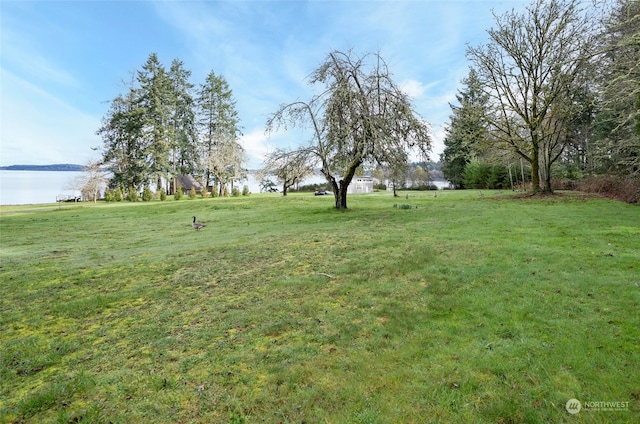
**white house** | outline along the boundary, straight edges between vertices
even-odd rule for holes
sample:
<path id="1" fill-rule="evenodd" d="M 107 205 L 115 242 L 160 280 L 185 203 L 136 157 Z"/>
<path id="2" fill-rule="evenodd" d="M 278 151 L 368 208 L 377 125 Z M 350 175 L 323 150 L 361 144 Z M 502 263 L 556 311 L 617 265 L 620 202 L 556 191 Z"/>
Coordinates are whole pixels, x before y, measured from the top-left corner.
<path id="1" fill-rule="evenodd" d="M 369 193 L 373 192 L 373 178 L 366 176 L 355 176 L 352 180 L 347 189 L 347 194 L 352 194 Z"/>

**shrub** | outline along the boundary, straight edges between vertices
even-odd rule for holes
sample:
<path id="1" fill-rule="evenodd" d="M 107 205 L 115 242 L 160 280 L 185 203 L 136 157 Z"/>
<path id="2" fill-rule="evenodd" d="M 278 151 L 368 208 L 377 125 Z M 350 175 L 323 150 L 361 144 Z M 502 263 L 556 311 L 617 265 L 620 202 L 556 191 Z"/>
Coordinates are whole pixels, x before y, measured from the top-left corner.
<path id="1" fill-rule="evenodd" d="M 489 170 L 487 165 L 481 163 L 476 160 L 473 160 L 466 165 L 463 174 L 464 186 L 475 189 L 486 189 L 488 184 L 488 178 Z"/>
<path id="2" fill-rule="evenodd" d="M 640 203 L 640 178 L 627 176 L 603 175 L 586 177 L 578 183 L 578 190 L 591 193 L 597 193 L 624 201 L 632 204 L 636 204 Z"/>
<path id="3" fill-rule="evenodd" d="M 118 202 L 122 201 L 124 198 L 124 196 L 121 188 L 117 188 L 114 193 L 114 200 Z"/>
<path id="4" fill-rule="evenodd" d="M 575 190 L 577 187 L 577 181 L 573 180 L 574 179 L 562 178 L 558 178 L 552 177 L 551 181 L 551 185 L 553 190 Z"/>
<path id="5" fill-rule="evenodd" d="M 189 195 L 188 193 L 189 198 L 193 200 L 194 199 L 198 196 L 197 195 L 196 191 L 194 187 L 191 187 L 190 191 L 189 189 Z"/>
<path id="6" fill-rule="evenodd" d="M 490 171 L 489 175 L 488 186 L 489 189 L 506 189 L 510 187 L 509 177 L 508 174 L 508 170 L 505 166 L 495 165 L 490 167 Z"/>
<path id="7" fill-rule="evenodd" d="M 165 190 L 161 190 L 160 193 L 159 197 L 161 201 L 166 201 L 167 197 L 166 191 Z"/>
<path id="8" fill-rule="evenodd" d="M 235 197 L 239 197 L 240 195 L 240 191 L 237 187 L 233 187 L 232 192 L 232 196 Z"/>
<path id="9" fill-rule="evenodd" d="M 477 160 L 473 160 L 467 164 L 464 171 L 464 186 L 469 188 L 478 189 L 504 189 L 510 186 L 507 168 L 503 166 L 493 165 L 482 163 Z"/>
<path id="10" fill-rule="evenodd" d="M 138 195 L 137 191 L 133 188 L 130 188 L 127 195 L 127 200 L 133 202 L 134 202 L 138 201 Z"/>
<path id="11" fill-rule="evenodd" d="M 206 189 L 204 189 L 201 191 L 201 195 L 203 199 L 205 199 L 209 197 L 211 193 Z"/>
<path id="12" fill-rule="evenodd" d="M 250 194 L 249 188 L 248 185 L 244 185 L 243 187 L 242 194 L 244 196 L 249 196 Z"/>
<path id="13" fill-rule="evenodd" d="M 153 197 L 153 195 L 150 189 L 151 188 L 145 187 L 143 190 L 142 196 L 142 200 L 146 202 L 151 201 Z"/>
<path id="14" fill-rule="evenodd" d="M 326 185 L 326 183 L 317 183 L 313 184 L 308 184 L 300 186 L 296 188 L 290 188 L 289 191 L 294 192 L 313 192 L 321 190 L 321 191 L 325 191 L 327 190 Z"/>
<path id="15" fill-rule="evenodd" d="M 174 194 L 174 200 L 180 200 L 182 198 L 183 194 L 183 192 L 181 187 L 178 187 Z"/>
<path id="16" fill-rule="evenodd" d="M 387 187 L 386 184 L 382 183 L 377 183 L 379 184 L 374 184 L 374 188 L 375 190 L 379 190 L 386 191 Z"/>
<path id="17" fill-rule="evenodd" d="M 109 189 L 108 189 L 106 190 L 105 191 L 104 200 L 107 202 L 111 202 L 115 201 L 115 193 L 113 190 Z"/>

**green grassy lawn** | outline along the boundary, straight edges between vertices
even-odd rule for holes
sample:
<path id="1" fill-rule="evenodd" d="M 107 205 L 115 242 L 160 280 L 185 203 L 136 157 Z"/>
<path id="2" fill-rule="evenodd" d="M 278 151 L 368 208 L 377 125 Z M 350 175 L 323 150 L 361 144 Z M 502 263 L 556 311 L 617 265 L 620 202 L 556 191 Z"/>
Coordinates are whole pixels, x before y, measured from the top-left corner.
<path id="1" fill-rule="evenodd" d="M 385 192 L 349 197 L 349 211 L 334 211 L 332 197 L 295 194 L 137 203 L 67 205 L 30 212 L 28 207 L 0 208 L 0 422 L 170 423 L 185 422 L 361 423 L 438 422 L 446 423 L 639 422 L 640 404 L 640 208 L 606 199 L 586 199 L 570 193 L 546 199 L 514 199 L 494 192 L 460 191 L 414 193 L 395 199 Z M 629 402 L 624 410 L 608 411 L 592 407 L 594 402 Z M 573 397 L 584 402 L 579 414 L 568 414 L 564 404 Z M 197 233 L 190 226 L 192 214 L 209 225 Z"/>

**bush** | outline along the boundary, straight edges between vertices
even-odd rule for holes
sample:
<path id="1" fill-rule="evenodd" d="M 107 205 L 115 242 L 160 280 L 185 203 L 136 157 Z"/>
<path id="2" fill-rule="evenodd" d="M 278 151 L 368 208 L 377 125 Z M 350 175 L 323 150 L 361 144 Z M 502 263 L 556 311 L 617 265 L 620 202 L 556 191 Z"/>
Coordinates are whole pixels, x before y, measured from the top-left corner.
<path id="1" fill-rule="evenodd" d="M 198 196 L 197 195 L 196 191 L 194 187 L 191 187 L 190 191 L 189 189 L 189 195 L 188 193 L 189 198 L 193 200 L 194 199 Z"/>
<path id="2" fill-rule="evenodd" d="M 111 202 L 115 201 L 115 192 L 112 190 L 109 189 L 105 190 L 104 200 L 107 202 Z"/>
<path id="3" fill-rule="evenodd" d="M 636 204 L 640 203 L 640 178 L 636 177 L 607 175 L 600 175 L 585 178 L 578 183 L 578 190 L 590 193 L 596 193 L 627 202 L 627 203 Z"/>
<path id="4" fill-rule="evenodd" d="M 166 191 L 165 190 L 161 190 L 160 192 L 159 199 L 162 201 L 166 201 L 167 197 Z"/>
<path id="5" fill-rule="evenodd" d="M 477 161 L 472 161 L 466 165 L 463 173 L 463 177 L 464 185 L 469 188 L 476 189 L 486 189 L 488 184 L 489 167 L 488 166 Z"/>
<path id="6" fill-rule="evenodd" d="M 132 188 L 128 191 L 127 198 L 127 200 L 133 202 L 137 202 L 138 200 L 138 194 L 136 190 Z"/>
<path id="7" fill-rule="evenodd" d="M 205 199 L 209 197 L 211 193 L 206 189 L 204 189 L 201 191 L 201 195 L 203 199 Z"/>
<path id="8" fill-rule="evenodd" d="M 434 184 L 427 184 L 423 185 L 413 185 L 409 188 L 405 188 L 405 190 L 416 191 L 423 191 L 438 190 L 438 186 Z"/>
<path id="9" fill-rule="evenodd" d="M 237 187 L 233 187 L 232 192 L 232 196 L 235 197 L 239 197 L 240 195 L 240 191 Z"/>
<path id="10" fill-rule="evenodd" d="M 578 185 L 576 180 L 565 178 L 558 178 L 552 177 L 551 182 L 552 190 L 576 190 Z"/>
<path id="11" fill-rule="evenodd" d="M 387 187 L 386 184 L 382 183 L 377 183 L 379 184 L 374 184 L 373 188 L 375 189 L 373 190 L 379 190 L 386 191 Z"/>
<path id="12" fill-rule="evenodd" d="M 175 191 L 174 196 L 174 200 L 180 200 L 182 198 L 183 194 L 182 188 L 180 187 Z"/>
<path id="13" fill-rule="evenodd" d="M 510 187 L 508 172 L 507 168 L 503 166 L 491 165 L 479 162 L 478 160 L 473 160 L 467 164 L 464 171 L 464 184 L 466 188 L 481 189 L 505 189 Z"/>
<path id="14" fill-rule="evenodd" d="M 293 188 L 293 187 L 288 190 L 291 192 L 308 192 L 323 191 L 327 191 L 326 183 L 318 183 L 314 184 L 309 184 L 300 186 L 297 188 Z"/>
<path id="15" fill-rule="evenodd" d="M 114 193 L 114 200 L 118 202 L 123 201 L 124 197 L 123 193 L 121 188 L 117 188 Z"/>
<path id="16" fill-rule="evenodd" d="M 242 194 L 244 196 L 249 196 L 250 194 L 249 188 L 248 185 L 244 185 L 243 187 Z"/>
<path id="17" fill-rule="evenodd" d="M 153 195 L 151 191 L 148 187 L 145 187 L 143 190 L 142 196 L 142 200 L 146 202 L 150 201 L 153 199 Z"/>
<path id="18" fill-rule="evenodd" d="M 489 188 L 494 189 L 506 189 L 510 188 L 510 182 L 508 173 L 508 169 L 504 166 L 492 166 L 490 171 L 489 184 Z"/>

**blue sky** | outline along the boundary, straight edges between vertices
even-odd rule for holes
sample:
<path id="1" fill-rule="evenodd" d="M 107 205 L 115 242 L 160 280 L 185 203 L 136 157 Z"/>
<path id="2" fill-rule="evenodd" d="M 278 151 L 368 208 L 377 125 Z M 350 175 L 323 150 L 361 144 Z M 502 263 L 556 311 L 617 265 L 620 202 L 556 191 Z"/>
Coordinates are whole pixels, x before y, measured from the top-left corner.
<path id="1" fill-rule="evenodd" d="M 494 1 L 472 0 L 352 1 L 158 1 L 0 1 L 1 44 L 0 49 L 0 165 L 20 164 L 83 163 L 100 157 L 100 152 L 90 149 L 103 145 L 96 133 L 113 97 L 126 91 L 123 83 L 144 64 L 150 53 L 155 52 L 167 69 L 173 59 L 180 59 L 192 73 L 191 83 L 200 84 L 211 70 L 226 78 L 235 97 L 243 133 L 241 142 L 247 151 L 250 169 L 259 167 L 266 152 L 275 147 L 292 147 L 303 142 L 298 134 L 277 133 L 269 138 L 264 133 L 265 119 L 283 103 L 310 98 L 315 89 L 307 84 L 307 77 L 332 50 L 352 50 L 357 53 L 380 52 L 398 83 L 411 95 L 416 111 L 431 124 L 434 144 L 432 159 L 437 160 L 444 147 L 442 141 L 452 102 L 469 65 L 465 57 L 466 43 L 477 45 L 486 42 L 486 32 L 495 22 L 491 11 L 522 10 L 528 2 L 512 0 Z"/>

